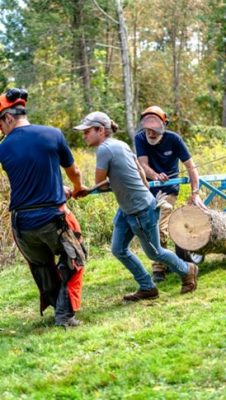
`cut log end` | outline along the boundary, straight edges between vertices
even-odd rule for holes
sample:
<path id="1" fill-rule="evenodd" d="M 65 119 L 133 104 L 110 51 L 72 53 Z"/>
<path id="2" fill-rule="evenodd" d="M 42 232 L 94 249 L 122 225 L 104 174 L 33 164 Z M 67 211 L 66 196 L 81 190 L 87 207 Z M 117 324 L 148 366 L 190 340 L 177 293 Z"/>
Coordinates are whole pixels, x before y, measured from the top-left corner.
<path id="1" fill-rule="evenodd" d="M 195 206 L 186 205 L 175 210 L 171 216 L 168 227 L 170 236 L 177 246 L 190 251 L 196 251 L 205 246 L 209 242 L 211 234 L 211 220 L 210 215 L 199 208 Z"/>

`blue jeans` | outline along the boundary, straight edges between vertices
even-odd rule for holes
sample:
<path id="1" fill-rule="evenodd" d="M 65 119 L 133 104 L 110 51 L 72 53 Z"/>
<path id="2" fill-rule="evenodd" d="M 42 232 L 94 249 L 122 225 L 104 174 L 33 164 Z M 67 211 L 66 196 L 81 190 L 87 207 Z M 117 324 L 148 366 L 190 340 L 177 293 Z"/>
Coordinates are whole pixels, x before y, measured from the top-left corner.
<path id="1" fill-rule="evenodd" d="M 146 255 L 152 260 L 164 263 L 174 272 L 178 273 L 181 277 L 186 275 L 188 272 L 188 265 L 174 253 L 172 251 L 162 248 L 160 244 L 160 239 L 158 222 L 159 218 L 159 209 L 155 210 L 155 201 L 154 199 L 150 206 L 146 209 L 136 214 L 130 215 L 126 214 L 119 208 L 114 219 L 114 227 L 112 239 L 112 253 L 119 261 L 123 263 L 128 270 L 133 274 L 134 278 L 138 283 L 141 290 L 146 290 L 155 287 L 155 285 L 150 275 L 145 268 L 142 263 L 129 249 L 129 245 L 134 236 L 137 236 Z"/>

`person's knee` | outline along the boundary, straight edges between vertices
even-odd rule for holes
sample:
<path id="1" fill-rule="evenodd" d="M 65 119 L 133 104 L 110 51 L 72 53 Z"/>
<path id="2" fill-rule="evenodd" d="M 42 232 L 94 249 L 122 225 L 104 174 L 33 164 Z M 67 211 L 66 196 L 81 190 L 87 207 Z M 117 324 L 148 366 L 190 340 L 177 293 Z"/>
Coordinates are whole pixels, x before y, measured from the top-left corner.
<path id="1" fill-rule="evenodd" d="M 127 256 L 127 252 L 126 250 L 119 247 L 113 244 L 111 248 L 111 251 L 114 256 L 119 259 L 123 258 Z"/>
<path id="2" fill-rule="evenodd" d="M 152 260 L 156 262 L 163 262 L 164 264 L 165 256 L 165 249 L 163 248 L 159 248 L 155 250 L 157 250 L 157 253 L 153 255 Z"/>

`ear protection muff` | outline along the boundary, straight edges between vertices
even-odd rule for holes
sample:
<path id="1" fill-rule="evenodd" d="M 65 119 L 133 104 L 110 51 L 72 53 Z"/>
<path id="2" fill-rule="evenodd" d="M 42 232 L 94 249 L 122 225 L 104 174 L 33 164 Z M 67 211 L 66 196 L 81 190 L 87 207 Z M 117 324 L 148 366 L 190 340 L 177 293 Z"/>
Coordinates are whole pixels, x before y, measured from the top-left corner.
<path id="1" fill-rule="evenodd" d="M 13 102 L 17 100 L 18 99 L 22 99 L 26 101 L 27 101 L 28 97 L 28 92 L 26 90 L 17 88 L 11 88 L 13 89 L 8 89 L 8 90 L 5 95 L 7 100 L 10 102 Z"/>
<path id="2" fill-rule="evenodd" d="M 0 118 L 3 116 L 6 111 L 10 109 L 11 110 L 18 106 L 26 107 L 26 103 L 28 98 L 28 94 L 26 90 L 22 89 L 14 88 L 10 89 L 8 89 L 6 93 L 2 94 L 0 97 Z M 22 113 L 21 109 L 20 112 L 16 111 L 17 112 L 12 112 L 10 113 L 17 114 L 22 114 Z"/>

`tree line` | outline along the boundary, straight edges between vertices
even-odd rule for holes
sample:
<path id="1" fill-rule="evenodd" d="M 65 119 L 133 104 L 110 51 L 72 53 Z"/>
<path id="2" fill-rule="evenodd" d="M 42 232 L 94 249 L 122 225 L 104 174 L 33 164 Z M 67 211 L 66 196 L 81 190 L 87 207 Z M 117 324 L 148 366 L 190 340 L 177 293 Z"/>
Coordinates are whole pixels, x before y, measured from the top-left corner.
<path id="1" fill-rule="evenodd" d="M 60 127 L 67 135 L 72 144 L 81 145 L 79 135 L 72 134 L 72 128 L 86 113 L 97 109 L 108 113 L 122 127 L 118 137 L 132 141 L 141 110 L 152 104 L 160 105 L 170 116 L 172 128 L 184 133 L 191 124 L 217 125 L 226 126 L 226 98 L 225 94 L 226 76 L 224 60 L 225 48 L 224 1 L 218 0 L 124 0 L 0 0 L 1 13 L 0 20 L 0 88 L 1 92 L 10 86 L 26 87 L 31 99 L 29 107 L 30 117 L 34 122 L 50 124 Z"/>

